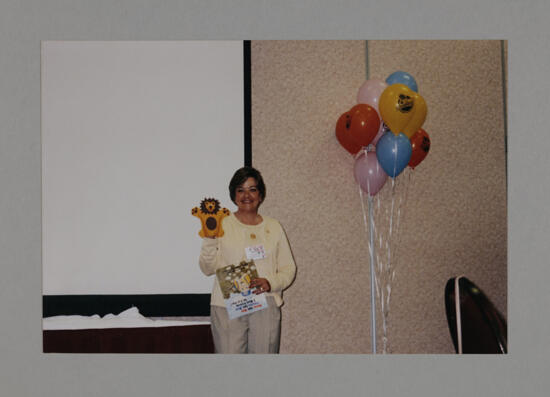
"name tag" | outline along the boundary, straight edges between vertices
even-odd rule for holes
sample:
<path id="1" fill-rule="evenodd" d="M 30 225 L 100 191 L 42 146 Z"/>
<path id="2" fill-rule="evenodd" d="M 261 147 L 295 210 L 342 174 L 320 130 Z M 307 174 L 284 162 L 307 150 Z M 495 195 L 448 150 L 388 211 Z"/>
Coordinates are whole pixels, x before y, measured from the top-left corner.
<path id="1" fill-rule="evenodd" d="M 266 255 L 265 250 L 263 245 L 257 245 L 255 246 L 250 246 L 245 248 L 246 256 L 247 256 L 247 260 L 257 260 L 266 258 Z"/>

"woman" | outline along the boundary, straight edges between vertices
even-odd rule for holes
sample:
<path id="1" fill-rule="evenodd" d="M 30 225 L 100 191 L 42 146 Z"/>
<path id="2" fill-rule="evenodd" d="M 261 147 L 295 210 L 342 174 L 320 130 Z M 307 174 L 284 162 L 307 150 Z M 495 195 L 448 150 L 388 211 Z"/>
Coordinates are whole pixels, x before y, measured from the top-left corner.
<path id="1" fill-rule="evenodd" d="M 238 210 L 222 220 L 224 236 L 216 239 L 208 238 L 203 239 L 199 263 L 202 272 L 207 275 L 213 275 L 218 268 L 254 259 L 259 277 L 251 280 L 250 287 L 256 293 L 264 293 L 269 307 L 235 319 L 229 319 L 219 284 L 215 279 L 211 300 L 211 320 L 214 343 L 217 353 L 278 353 L 279 349 L 282 290 L 288 287 L 294 279 L 296 268 L 286 236 L 279 222 L 272 218 L 260 215 L 257 210 L 266 197 L 266 188 L 260 172 L 251 167 L 244 167 L 236 171 L 229 184 L 230 199 L 237 205 Z"/>

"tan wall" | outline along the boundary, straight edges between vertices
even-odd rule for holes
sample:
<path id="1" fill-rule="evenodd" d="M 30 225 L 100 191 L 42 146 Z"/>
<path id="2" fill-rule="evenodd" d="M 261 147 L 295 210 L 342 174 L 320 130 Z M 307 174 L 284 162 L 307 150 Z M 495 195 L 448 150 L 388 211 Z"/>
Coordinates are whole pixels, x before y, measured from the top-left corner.
<path id="1" fill-rule="evenodd" d="M 358 89 L 367 77 L 367 57 L 370 76 L 384 79 L 394 70 L 405 70 L 415 77 L 429 109 L 424 128 L 431 136 L 430 155 L 413 171 L 407 170 L 397 177 L 393 195 L 395 211 L 399 210 L 399 234 L 391 240 L 391 263 L 396 272 L 392 287 L 388 334 L 390 353 L 454 353 L 444 307 L 444 288 L 448 278 L 463 274 L 476 283 L 506 316 L 507 310 L 507 255 L 505 122 L 503 99 L 501 41 L 368 41 L 368 58 L 365 41 L 252 41 L 252 164 L 263 172 L 268 189 L 267 198 L 260 212 L 279 218 L 287 232 L 298 268 L 296 281 L 285 293 L 281 353 L 370 353 L 370 288 L 368 243 L 358 191 L 352 172 L 354 160 L 336 141 L 334 129 L 337 118 L 354 105 Z M 393 197 L 390 181 L 379 194 L 382 212 L 376 221 L 379 228 L 384 229 L 384 215 Z M 378 328 L 378 352 L 382 349 L 382 331 Z"/>

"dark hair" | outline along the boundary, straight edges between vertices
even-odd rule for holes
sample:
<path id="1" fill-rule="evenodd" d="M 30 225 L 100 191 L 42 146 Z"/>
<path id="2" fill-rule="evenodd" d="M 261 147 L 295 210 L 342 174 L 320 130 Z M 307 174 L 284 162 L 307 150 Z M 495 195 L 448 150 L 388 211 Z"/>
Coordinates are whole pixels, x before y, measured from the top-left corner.
<path id="1" fill-rule="evenodd" d="M 266 194 L 266 189 L 261 173 L 253 167 L 246 166 L 237 170 L 234 174 L 230 182 L 229 187 L 229 191 L 231 200 L 236 204 L 235 201 L 236 191 L 238 187 L 244 183 L 247 179 L 251 177 L 255 179 L 257 183 L 257 187 L 259 191 L 261 198 L 260 203 L 264 201 Z"/>

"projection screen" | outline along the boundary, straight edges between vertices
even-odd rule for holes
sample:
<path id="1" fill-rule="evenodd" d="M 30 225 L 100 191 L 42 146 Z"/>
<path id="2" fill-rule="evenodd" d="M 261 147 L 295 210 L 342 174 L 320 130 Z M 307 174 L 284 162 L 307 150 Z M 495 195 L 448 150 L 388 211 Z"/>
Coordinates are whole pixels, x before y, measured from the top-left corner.
<path id="1" fill-rule="evenodd" d="M 201 238 L 197 235 L 201 222 L 189 213 L 204 197 L 216 197 L 230 210 L 236 209 L 229 199 L 227 186 L 234 171 L 243 165 L 244 152 L 243 69 L 243 41 L 176 41 L 116 42 L 43 41 L 42 46 L 41 92 L 42 111 L 43 295 L 81 294 L 180 294 L 209 293 L 214 280 L 203 275 L 198 266 Z"/>

